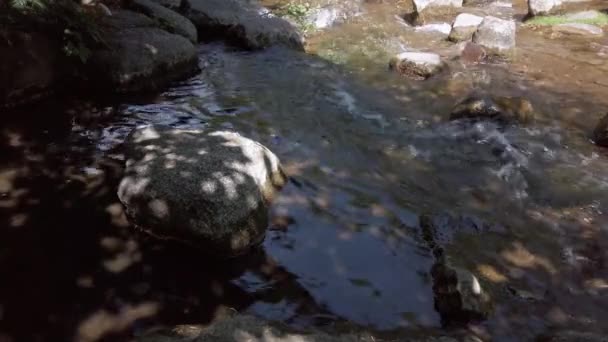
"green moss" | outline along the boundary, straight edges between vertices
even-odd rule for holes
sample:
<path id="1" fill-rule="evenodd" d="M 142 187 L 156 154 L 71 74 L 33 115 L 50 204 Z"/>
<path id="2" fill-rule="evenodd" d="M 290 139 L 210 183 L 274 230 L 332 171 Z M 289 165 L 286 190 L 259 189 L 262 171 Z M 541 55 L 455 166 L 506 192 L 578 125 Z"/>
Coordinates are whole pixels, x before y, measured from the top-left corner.
<path id="1" fill-rule="evenodd" d="M 566 15 L 544 16 L 538 16 L 526 21 L 526 25 L 532 25 L 549 26 L 563 24 L 572 23 L 591 24 L 589 25 L 603 26 L 608 25 L 608 14 L 599 13 L 597 17 L 590 19 L 573 19 Z"/>

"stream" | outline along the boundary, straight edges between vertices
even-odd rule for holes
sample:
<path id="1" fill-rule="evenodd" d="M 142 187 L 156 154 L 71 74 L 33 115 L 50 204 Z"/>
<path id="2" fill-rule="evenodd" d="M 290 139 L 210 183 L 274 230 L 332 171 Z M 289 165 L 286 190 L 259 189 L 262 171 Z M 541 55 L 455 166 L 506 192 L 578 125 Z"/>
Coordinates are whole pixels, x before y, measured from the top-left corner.
<path id="1" fill-rule="evenodd" d="M 590 133 L 608 106 L 608 47 L 608 38 L 551 38 L 540 29 L 518 28 L 518 55 L 513 61 L 471 65 L 451 64 L 451 70 L 419 83 L 389 72 L 383 46 L 449 50 L 448 43 L 407 28 L 397 21 L 389 4 L 367 4 L 369 15 L 311 37 L 308 55 L 276 47 L 260 52 L 241 52 L 219 43 L 200 45 L 200 73 L 157 94 L 97 101 L 59 100 L 16 113 L 0 131 L 0 224 L 3 236 L 0 245 L 0 341 L 125 341 L 153 326 L 177 324 L 204 324 L 226 311 L 250 313 L 297 327 L 339 328 L 345 323 L 385 334 L 444 329 L 434 306 L 430 274 L 433 257 L 420 232 L 419 215 L 431 215 L 438 226 L 449 262 L 474 272 L 496 303 L 495 313 L 486 321 L 469 326 L 481 336 L 491 337 L 493 341 L 524 341 L 553 328 L 569 328 L 608 334 L 608 235 L 608 153 L 590 141 Z M 148 124 L 236 131 L 269 147 L 281 160 L 291 180 L 273 204 L 270 229 L 261 250 L 239 262 L 216 261 L 177 246 L 163 245 L 132 230 L 114 193 L 122 171 L 121 144 L 133 128 Z M 501 125 L 491 122 L 448 121 L 451 107 L 470 93 L 481 90 L 499 96 L 527 97 L 535 107 L 536 119 L 527 125 Z"/>

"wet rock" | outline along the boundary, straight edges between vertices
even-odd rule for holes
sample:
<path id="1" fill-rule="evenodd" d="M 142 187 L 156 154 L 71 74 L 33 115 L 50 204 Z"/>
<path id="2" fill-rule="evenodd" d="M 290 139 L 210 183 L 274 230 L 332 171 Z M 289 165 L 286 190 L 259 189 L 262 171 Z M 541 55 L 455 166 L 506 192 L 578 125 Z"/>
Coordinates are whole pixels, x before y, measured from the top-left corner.
<path id="1" fill-rule="evenodd" d="M 509 54 L 510 51 L 515 48 L 516 42 L 516 25 L 514 21 L 510 20 L 505 20 L 490 16 L 486 16 L 474 34 L 473 41 L 494 53 L 501 54 Z"/>
<path id="2" fill-rule="evenodd" d="M 593 25 L 580 23 L 564 23 L 566 24 L 561 24 L 553 26 L 552 29 L 553 32 L 572 35 L 591 36 L 603 36 L 603 30 L 599 27 Z"/>
<path id="3" fill-rule="evenodd" d="M 365 332 L 358 328 L 348 329 L 358 332 L 349 334 L 330 334 L 316 330 L 300 331 L 295 331 L 281 323 L 268 321 L 251 316 L 243 315 L 236 315 L 232 317 L 221 319 L 204 328 L 200 326 L 188 325 L 177 326 L 169 330 L 155 332 L 138 338 L 135 342 L 202 342 L 206 341 L 237 342 L 247 341 L 252 342 L 294 342 L 298 341 L 333 342 L 372 342 L 377 340 L 371 333 Z M 416 336 L 408 337 L 407 342 L 456 342 L 458 339 L 448 336 L 443 336 L 439 334 L 424 336 L 424 334 L 416 334 Z"/>
<path id="4" fill-rule="evenodd" d="M 234 0 L 190 0 L 190 8 L 183 14 L 193 22 L 198 29 L 199 39 L 210 40 L 223 39 L 233 44 L 246 49 L 261 49 L 275 45 L 283 45 L 298 50 L 303 50 L 303 38 L 293 25 L 283 19 L 267 14 L 257 3 Z"/>
<path id="5" fill-rule="evenodd" d="M 539 336 L 536 339 L 537 342 L 608 342 L 608 337 L 604 335 L 601 335 L 589 332 L 585 332 L 566 330 L 564 331 L 558 331 L 545 334 Z"/>
<path id="6" fill-rule="evenodd" d="M 126 144 L 126 172 L 119 186 L 118 195 L 132 221 L 152 235 L 162 239 L 174 240 L 197 247 L 210 254 L 222 257 L 231 257 L 244 253 L 263 240 L 268 224 L 268 204 L 286 180 L 276 156 L 262 145 L 232 132 L 206 132 L 199 130 L 187 130 L 153 126 L 137 129 L 130 135 Z"/>
<path id="7" fill-rule="evenodd" d="M 470 272 L 463 269 L 452 267 L 442 262 L 436 262 L 431 270 L 431 274 L 433 281 L 433 288 L 435 308 L 441 316 L 443 322 L 447 324 L 462 323 L 467 323 L 471 321 L 487 319 L 493 310 L 493 304 L 489 294 L 484 291 L 477 277 Z"/>
<path id="8" fill-rule="evenodd" d="M 595 143 L 600 146 L 608 147 L 608 114 L 606 114 L 599 122 L 595 129 L 593 133 L 593 138 Z"/>
<path id="9" fill-rule="evenodd" d="M 486 119 L 498 121 L 504 123 L 511 123 L 515 122 L 526 123 L 532 121 L 534 117 L 534 110 L 532 104 L 526 99 L 515 97 L 495 97 L 474 95 L 469 97 L 455 106 L 450 115 L 450 120 L 465 119 L 463 118 L 482 120 Z"/>
<path id="10" fill-rule="evenodd" d="M 187 3 L 188 0 L 151 0 L 154 2 L 162 6 L 173 10 L 176 11 L 182 7 L 183 7 L 183 3 Z"/>
<path id="11" fill-rule="evenodd" d="M 415 11 L 418 13 L 422 13 L 425 9 L 429 8 L 438 7 L 462 7 L 463 3 L 463 0 L 413 0 Z"/>
<path id="12" fill-rule="evenodd" d="M 408 77 L 421 80 L 426 79 L 438 73 L 445 68 L 445 63 L 443 62 L 438 54 L 419 52 L 404 52 L 394 57 L 389 64 L 390 69 Z"/>
<path id="13" fill-rule="evenodd" d="M 553 12 L 563 4 L 564 0 L 528 0 L 528 5 L 529 15 L 534 16 L 549 14 Z"/>
<path id="14" fill-rule="evenodd" d="M 157 21 L 169 32 L 180 35 L 188 39 L 193 43 L 197 43 L 198 40 L 196 28 L 192 22 L 176 12 L 150 0 L 132 0 L 129 4 L 134 10 L 140 12 Z"/>
<path id="15" fill-rule="evenodd" d="M 186 76 L 197 69 L 198 59 L 196 48 L 189 40 L 179 35 L 173 34 L 156 27 L 157 23 L 149 18 L 138 13 L 127 11 L 118 11 L 104 23 L 109 28 L 104 38 L 104 44 L 101 48 L 94 50 L 87 64 L 88 68 L 89 80 L 97 86 L 121 92 L 139 91 L 158 88 L 169 82 Z"/>
<path id="16" fill-rule="evenodd" d="M 466 13 L 462 13 L 457 16 L 452 26 L 449 36 L 449 40 L 456 42 L 467 41 L 471 40 L 478 27 L 483 21 L 483 17 L 478 16 Z"/>
<path id="17" fill-rule="evenodd" d="M 432 33 L 440 35 L 444 37 L 447 37 L 450 33 L 452 28 L 450 24 L 446 23 L 430 23 L 432 24 L 428 24 L 416 27 L 415 30 L 418 32 Z"/>
<path id="18" fill-rule="evenodd" d="M 471 42 L 467 42 L 464 46 L 461 52 L 460 57 L 461 61 L 466 64 L 475 64 L 484 61 L 487 56 L 485 49 L 479 45 Z"/>
<path id="19" fill-rule="evenodd" d="M 48 97 L 63 79 L 60 66 L 62 62 L 61 43 L 39 33 L 15 32 L 5 32 L 0 39 L 0 82 L 0 108 L 20 105 L 30 103 Z"/>

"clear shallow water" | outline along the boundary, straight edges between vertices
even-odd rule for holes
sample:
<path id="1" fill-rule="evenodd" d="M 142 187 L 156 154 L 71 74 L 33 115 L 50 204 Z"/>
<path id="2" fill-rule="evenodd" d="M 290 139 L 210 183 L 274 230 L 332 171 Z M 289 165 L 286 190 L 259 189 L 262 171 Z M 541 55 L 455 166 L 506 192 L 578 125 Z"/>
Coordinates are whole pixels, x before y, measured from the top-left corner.
<path id="1" fill-rule="evenodd" d="M 3 128 L 3 167 L 0 179 L 2 221 L 7 228 L 0 250 L 0 271 L 11 276 L 0 293 L 0 331 L 19 340 L 126 339 L 153 325 L 206 322 L 229 308 L 301 326 L 325 326 L 345 320 L 378 330 L 440 328 L 428 273 L 433 260 L 418 228 L 419 214 L 438 216 L 441 237 L 451 262 L 474 272 L 498 303 L 493 318 L 475 328 L 499 341 L 524 340 L 557 325 L 601 332 L 606 326 L 605 248 L 608 160 L 605 152 L 591 144 L 587 134 L 599 115 L 593 114 L 573 120 L 572 113 L 597 113 L 605 103 L 594 85 L 550 88 L 520 70 L 532 55 L 524 40 L 521 59 L 510 65 L 454 66 L 454 72 L 425 82 L 411 82 L 386 72 L 383 61 L 365 57 L 339 67 L 321 58 L 278 49 L 255 53 L 233 52 L 218 44 L 200 47 L 200 74 L 169 88 L 163 94 L 111 104 L 114 115 L 75 118 L 65 125 L 50 119 L 12 123 Z M 163 246 L 142 236 L 138 238 L 125 220 L 113 191 L 121 171 L 120 144 L 133 127 L 149 124 L 236 130 L 265 144 L 279 156 L 292 179 L 273 205 L 271 227 L 261 252 L 235 264 L 217 262 L 175 246 Z M 470 91 L 483 87 L 494 94 L 530 97 L 539 113 L 536 122 L 526 126 L 499 126 L 493 123 L 447 122 L 451 106 Z M 348 37 L 348 25 L 335 31 Z M 583 69 L 579 77 L 600 69 Z M 544 73 L 549 81 L 559 77 Z"/>

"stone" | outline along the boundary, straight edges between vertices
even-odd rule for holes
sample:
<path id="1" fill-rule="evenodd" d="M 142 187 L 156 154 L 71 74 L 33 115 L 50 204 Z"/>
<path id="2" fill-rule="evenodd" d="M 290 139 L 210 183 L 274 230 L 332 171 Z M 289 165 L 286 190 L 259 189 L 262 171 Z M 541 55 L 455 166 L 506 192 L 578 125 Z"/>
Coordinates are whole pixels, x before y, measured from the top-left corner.
<path id="1" fill-rule="evenodd" d="M 441 7 L 462 7 L 463 3 L 463 0 L 413 0 L 415 12 L 419 13 L 423 12 L 426 8 Z"/>
<path id="2" fill-rule="evenodd" d="M 607 147 L 608 147 L 608 114 L 606 114 L 599 122 L 596 127 L 593 133 L 593 138 L 595 143 L 600 146 Z"/>
<path id="3" fill-rule="evenodd" d="M 487 56 L 485 49 L 479 45 L 471 42 L 466 42 L 462 50 L 460 55 L 460 59 L 463 63 L 468 64 L 475 64 L 484 61 Z"/>
<path id="4" fill-rule="evenodd" d="M 565 1 L 561 0 L 528 0 L 528 5 L 529 15 L 532 16 L 544 15 L 552 13 Z"/>
<path id="5" fill-rule="evenodd" d="M 452 28 L 450 24 L 446 23 L 433 23 L 429 24 L 423 25 L 414 28 L 418 32 L 433 33 L 441 35 L 446 37 L 449 35 Z"/>
<path id="6" fill-rule="evenodd" d="M 552 31 L 558 33 L 571 35 L 592 36 L 602 36 L 604 32 L 601 28 L 594 25 L 579 23 L 566 23 L 552 26 Z"/>
<path id="7" fill-rule="evenodd" d="M 245 2 L 237 0 L 190 0 L 190 8 L 182 13 L 194 23 L 198 30 L 199 39 L 207 41 L 221 39 L 240 47 L 253 50 L 266 48 L 275 45 L 281 45 L 298 50 L 304 51 L 303 38 L 294 25 L 278 17 L 265 14 L 262 7 L 253 2 Z"/>
<path id="8" fill-rule="evenodd" d="M 516 25 L 514 21 L 510 20 L 505 20 L 490 16 L 486 16 L 481 23 L 473 36 L 473 42 L 482 46 L 494 53 L 501 54 L 507 54 L 516 47 Z"/>
<path id="9" fill-rule="evenodd" d="M 391 70 L 394 70 L 401 74 L 411 78 L 421 80 L 426 79 L 438 73 L 445 68 L 445 63 L 443 62 L 438 54 L 419 52 L 404 52 L 396 56 L 390 61 L 389 66 Z"/>
<path id="10" fill-rule="evenodd" d="M 473 274 L 466 270 L 449 266 L 443 262 L 436 262 L 431 269 L 431 274 L 433 281 L 433 288 L 435 307 L 436 311 L 440 314 L 442 321 L 447 324 L 460 323 L 467 323 L 474 321 L 487 319 L 493 311 L 493 304 L 491 298 L 488 293 L 484 291 L 478 278 Z"/>
<path id="11" fill-rule="evenodd" d="M 157 89 L 172 81 L 180 79 L 190 74 L 197 69 L 198 65 L 197 49 L 189 40 L 179 35 L 172 34 L 156 27 L 134 26 L 130 23 L 128 28 L 117 29 L 107 33 L 104 38 L 105 43 L 103 47 L 94 50 L 87 64 L 89 81 L 94 81 L 97 87 L 111 89 L 118 92 L 128 92 Z"/>
<path id="12" fill-rule="evenodd" d="M 602 16 L 602 13 L 598 11 L 594 10 L 587 10 L 589 11 L 584 11 L 572 13 L 564 15 L 564 19 L 568 21 L 590 20 L 593 20 L 598 18 Z"/>
<path id="13" fill-rule="evenodd" d="M 163 28 L 172 33 L 180 35 L 188 39 L 193 43 L 197 43 L 198 39 L 197 34 L 197 29 L 191 21 L 176 12 L 150 0 L 133 0 L 129 2 L 129 6 L 136 11 L 140 12 L 153 19 L 158 21 Z"/>
<path id="14" fill-rule="evenodd" d="M 448 39 L 455 42 L 467 41 L 471 40 L 478 27 L 484 19 L 482 17 L 471 14 L 466 13 L 462 13 L 457 16 L 452 26 Z"/>
<path id="15" fill-rule="evenodd" d="M 14 107 L 20 105 L 28 104 L 47 97 L 60 85 L 64 76 L 61 71 L 64 57 L 61 51 L 61 42 L 52 39 L 40 33 L 32 33 L 17 31 L 9 31 L 4 33 L 0 39 L 0 83 L 0 108 Z"/>
<path id="16" fill-rule="evenodd" d="M 237 133 L 224 131 L 210 132 L 155 126 L 138 128 L 129 136 L 125 144 L 126 170 L 118 189 L 118 197 L 125 207 L 128 216 L 134 224 L 157 238 L 172 240 L 196 247 L 209 254 L 219 257 L 232 257 L 245 253 L 263 241 L 268 224 L 268 206 L 277 192 L 286 183 L 286 179 L 277 157 L 264 146 Z"/>
<path id="17" fill-rule="evenodd" d="M 540 342 L 608 342 L 608 338 L 606 335 L 602 335 L 591 332 L 586 331 L 584 332 L 580 331 L 566 330 L 561 331 L 555 331 L 548 333 L 543 334 L 537 337 L 535 341 Z"/>
<path id="18" fill-rule="evenodd" d="M 516 122 L 525 123 L 532 121 L 534 118 L 534 109 L 531 103 L 527 99 L 516 97 L 494 97 L 479 95 L 472 95 L 467 98 L 455 106 L 450 115 L 450 120 L 464 119 L 485 120 L 493 120 L 504 123 L 512 123 Z"/>
<path id="19" fill-rule="evenodd" d="M 164 7 L 171 9 L 175 11 L 179 10 L 183 5 L 182 4 L 183 2 L 187 2 L 187 0 L 151 0 L 154 2 Z"/>
<path id="20" fill-rule="evenodd" d="M 362 2 L 359 0 L 355 0 L 351 1 L 331 1 L 317 8 L 311 9 L 309 13 L 305 16 L 303 20 L 307 25 L 316 29 L 325 29 L 347 21 L 350 18 L 360 15 L 363 11 Z"/>
<path id="21" fill-rule="evenodd" d="M 378 340 L 372 334 L 354 326 L 348 329 L 355 333 L 326 333 L 315 329 L 295 330 L 281 323 L 269 321 L 248 315 L 237 314 L 231 317 L 227 317 L 216 320 L 207 327 L 192 325 L 180 325 L 172 328 L 145 334 L 134 341 L 137 342 L 210 342 L 214 341 L 223 342 L 331 342 L 372 342 Z M 438 333 L 419 333 L 407 338 L 407 342 L 458 342 L 456 338 Z"/>

